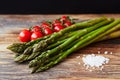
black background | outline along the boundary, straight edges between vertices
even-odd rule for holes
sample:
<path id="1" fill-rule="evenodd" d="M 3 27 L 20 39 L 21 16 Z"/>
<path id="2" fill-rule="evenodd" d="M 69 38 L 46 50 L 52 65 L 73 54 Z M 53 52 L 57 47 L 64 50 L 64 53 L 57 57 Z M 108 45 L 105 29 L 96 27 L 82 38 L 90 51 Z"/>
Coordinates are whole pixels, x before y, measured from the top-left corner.
<path id="1" fill-rule="evenodd" d="M 120 13 L 120 1 L 118 0 L 8 0 L 10 1 L 6 0 L 2 0 L 1 2 L 0 0 L 0 14 L 72 14 L 89 13 Z"/>

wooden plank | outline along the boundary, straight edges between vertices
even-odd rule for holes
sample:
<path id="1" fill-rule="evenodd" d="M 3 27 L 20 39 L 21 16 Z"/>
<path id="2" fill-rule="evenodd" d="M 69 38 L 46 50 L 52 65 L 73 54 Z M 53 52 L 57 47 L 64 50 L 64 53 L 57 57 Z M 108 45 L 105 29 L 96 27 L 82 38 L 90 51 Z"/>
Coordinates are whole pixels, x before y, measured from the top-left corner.
<path id="1" fill-rule="evenodd" d="M 39 24 L 40 21 L 47 19 L 54 19 L 62 15 L 0 15 L 0 79 L 3 80 L 87 80 L 119 80 L 120 78 L 120 57 L 120 38 L 119 38 L 112 40 L 105 41 L 94 44 L 91 44 L 91 45 L 80 50 L 72 54 L 62 62 L 54 67 L 44 72 L 32 74 L 30 74 L 31 70 L 31 69 L 28 68 L 28 63 L 21 64 L 15 63 L 13 59 L 15 54 L 5 48 L 10 44 L 14 42 L 19 42 L 18 35 L 19 31 L 25 28 L 35 24 Z M 97 55 L 98 51 L 102 52 L 101 53 L 100 55 L 110 58 L 110 60 L 109 64 L 105 65 L 102 71 L 100 70 L 95 70 L 91 72 L 85 69 L 85 68 L 83 65 L 82 59 L 81 59 L 83 55 L 94 53 Z M 69 15 L 75 18 L 85 19 L 89 19 L 99 17 L 105 15 L 109 17 L 113 17 L 117 18 L 120 17 L 120 14 L 81 14 L 77 15 Z M 112 52 L 114 53 L 105 55 L 104 53 L 105 51 Z M 80 58 L 76 58 L 76 57 L 80 56 Z M 80 65 L 79 63 L 80 61 Z"/>

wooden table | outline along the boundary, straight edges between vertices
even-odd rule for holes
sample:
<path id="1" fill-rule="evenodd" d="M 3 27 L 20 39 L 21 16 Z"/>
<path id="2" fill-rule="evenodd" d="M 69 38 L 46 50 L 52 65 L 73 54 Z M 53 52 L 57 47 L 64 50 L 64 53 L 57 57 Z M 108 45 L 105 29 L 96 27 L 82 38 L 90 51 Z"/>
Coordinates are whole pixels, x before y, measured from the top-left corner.
<path id="1" fill-rule="evenodd" d="M 59 17 L 62 15 L 0 15 L 0 80 L 49 80 L 87 80 L 111 80 L 120 79 L 120 38 L 119 38 L 112 40 L 103 41 L 95 44 L 91 44 L 91 45 L 80 50 L 76 52 L 71 55 L 61 63 L 50 69 L 44 72 L 32 74 L 30 74 L 31 70 L 32 69 L 29 69 L 27 64 L 19 64 L 15 63 L 13 59 L 14 55 L 15 54 L 5 48 L 5 47 L 14 42 L 19 42 L 18 37 L 18 33 L 24 28 L 26 28 L 33 25 L 38 24 L 43 20 L 45 20 L 54 19 Z M 85 69 L 85 68 L 81 59 L 83 55 L 94 53 L 98 55 L 97 52 L 100 51 L 103 56 L 110 58 L 110 62 L 108 64 L 104 65 L 104 67 L 102 71 L 98 70 L 95 70 L 91 72 Z M 75 15 L 70 15 L 71 17 L 76 18 L 82 19 L 82 20 L 95 18 L 98 17 L 105 16 L 117 18 L 120 17 L 120 14 L 79 14 Z M 114 54 L 109 54 L 105 55 L 104 52 L 105 51 L 111 52 Z M 80 56 L 80 58 L 75 58 L 78 56 Z M 80 61 L 80 65 L 79 63 Z"/>

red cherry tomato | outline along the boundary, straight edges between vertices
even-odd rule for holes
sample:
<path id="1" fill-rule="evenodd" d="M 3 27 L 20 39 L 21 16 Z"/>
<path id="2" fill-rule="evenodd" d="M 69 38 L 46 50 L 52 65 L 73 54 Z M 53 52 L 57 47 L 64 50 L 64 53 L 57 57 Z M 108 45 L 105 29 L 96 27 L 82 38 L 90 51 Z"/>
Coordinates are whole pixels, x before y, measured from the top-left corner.
<path id="1" fill-rule="evenodd" d="M 40 31 L 41 31 L 40 26 L 34 26 L 31 31 L 33 32 Z"/>
<path id="2" fill-rule="evenodd" d="M 62 16 L 60 20 L 61 21 L 65 21 L 67 18 L 67 16 Z"/>
<path id="3" fill-rule="evenodd" d="M 50 27 L 50 24 L 46 22 L 43 22 L 41 25 L 41 27 L 46 28 L 46 27 Z"/>
<path id="4" fill-rule="evenodd" d="M 44 34 L 47 35 L 52 34 L 54 32 L 49 28 L 45 28 L 44 30 Z"/>
<path id="5" fill-rule="evenodd" d="M 29 30 L 25 29 L 21 31 L 19 35 L 19 38 L 21 42 L 26 42 L 30 41 L 31 33 Z"/>
<path id="6" fill-rule="evenodd" d="M 66 19 L 68 17 L 66 16 L 62 16 L 61 19 Z"/>
<path id="7" fill-rule="evenodd" d="M 62 25 L 58 25 L 54 27 L 54 31 L 57 32 L 58 32 L 64 28 Z"/>
<path id="8" fill-rule="evenodd" d="M 33 33 L 32 32 L 31 39 L 32 40 L 36 40 L 38 38 L 43 37 L 43 36 L 42 32 L 38 31 L 37 31 Z"/>
<path id="9" fill-rule="evenodd" d="M 57 20 L 55 20 L 51 23 L 62 23 L 60 21 L 56 19 Z"/>
<path id="10" fill-rule="evenodd" d="M 55 27 L 57 25 L 61 25 L 62 23 L 58 20 L 54 20 L 52 23 L 53 27 Z"/>
<path id="11" fill-rule="evenodd" d="M 72 25 L 73 24 L 69 21 L 68 21 L 63 24 L 67 27 Z"/>
<path id="12" fill-rule="evenodd" d="M 62 24 L 60 23 L 55 23 L 54 22 L 53 27 L 60 25 Z"/>

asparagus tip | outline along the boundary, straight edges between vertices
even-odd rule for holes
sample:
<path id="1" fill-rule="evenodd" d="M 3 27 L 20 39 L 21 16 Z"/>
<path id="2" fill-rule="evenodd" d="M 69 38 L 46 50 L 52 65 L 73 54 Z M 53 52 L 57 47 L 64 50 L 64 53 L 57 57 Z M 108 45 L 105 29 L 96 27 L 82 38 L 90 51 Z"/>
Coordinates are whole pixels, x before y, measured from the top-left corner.
<path id="1" fill-rule="evenodd" d="M 34 67 L 31 73 L 35 73 L 36 71 L 39 67 L 39 66 L 35 67 Z"/>
<path id="2" fill-rule="evenodd" d="M 35 73 L 37 71 L 32 70 L 31 74 Z"/>
<path id="3" fill-rule="evenodd" d="M 11 50 L 12 49 L 12 45 L 10 45 L 6 47 L 7 49 Z"/>

